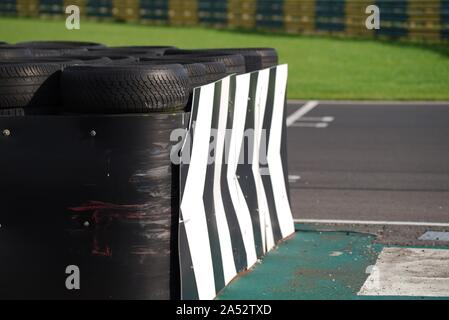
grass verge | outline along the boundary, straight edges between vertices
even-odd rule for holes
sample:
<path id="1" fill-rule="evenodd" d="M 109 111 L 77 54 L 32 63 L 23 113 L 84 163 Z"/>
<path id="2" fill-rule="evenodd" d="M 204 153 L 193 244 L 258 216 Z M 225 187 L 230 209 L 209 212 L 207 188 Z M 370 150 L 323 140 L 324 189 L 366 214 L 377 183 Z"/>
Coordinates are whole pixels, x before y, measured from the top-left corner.
<path id="1" fill-rule="evenodd" d="M 143 26 L 130 24 L 81 22 L 81 30 L 67 31 L 64 21 L 47 21 L 31 19 L 0 18 L 0 40 L 12 43 L 19 41 L 38 39 L 43 40 L 81 40 L 101 42 L 110 45 L 119 45 L 166 44 L 186 48 L 219 47 L 246 47 L 267 46 L 274 47 L 279 51 L 281 62 L 289 64 L 289 82 L 288 93 L 290 99 L 301 99 L 420 100 L 449 100 L 449 47 L 437 47 L 365 40 L 340 39 L 317 37 L 310 37 L 217 30 L 201 28 Z"/>

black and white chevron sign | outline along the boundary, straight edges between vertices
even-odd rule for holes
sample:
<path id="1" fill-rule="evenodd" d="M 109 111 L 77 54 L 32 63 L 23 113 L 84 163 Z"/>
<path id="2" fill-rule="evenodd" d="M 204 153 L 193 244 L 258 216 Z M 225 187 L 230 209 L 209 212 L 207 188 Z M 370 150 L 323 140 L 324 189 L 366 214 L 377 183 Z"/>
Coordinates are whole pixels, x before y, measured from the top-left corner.
<path id="1" fill-rule="evenodd" d="M 285 107 L 288 69 L 286 65 L 276 67 L 242 75 L 233 75 L 211 84 L 195 89 L 189 130 L 182 149 L 180 214 L 179 235 L 179 244 L 181 275 L 181 299 L 212 299 L 239 273 L 252 266 L 281 240 L 295 232 L 289 201 L 285 143 L 286 138 Z M 183 154 L 190 154 L 187 162 Z"/>

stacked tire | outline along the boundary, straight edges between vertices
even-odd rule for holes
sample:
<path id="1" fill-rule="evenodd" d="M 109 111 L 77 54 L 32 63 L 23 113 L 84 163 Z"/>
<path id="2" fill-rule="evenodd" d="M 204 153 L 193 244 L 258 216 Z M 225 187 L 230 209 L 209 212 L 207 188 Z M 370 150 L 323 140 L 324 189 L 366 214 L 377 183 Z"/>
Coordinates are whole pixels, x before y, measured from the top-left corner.
<path id="1" fill-rule="evenodd" d="M 107 47 L 99 43 L 56 41 L 33 41 L 11 45 L 0 42 L 0 116 L 4 117 L 71 113 L 90 114 L 109 114 L 167 112 L 182 112 L 190 110 L 193 88 L 217 81 L 230 74 L 240 74 L 274 66 L 279 62 L 276 51 L 270 48 L 234 49 L 183 50 L 170 46 L 153 46 Z"/>
<path id="2" fill-rule="evenodd" d="M 168 112 L 183 110 L 186 106 L 189 95 L 189 79 L 186 71 L 180 64 L 156 65 L 134 64 L 136 65 L 102 65 L 76 66 L 67 68 L 62 75 L 62 96 L 65 109 L 72 112 L 112 114 L 129 113 Z"/>
<path id="3" fill-rule="evenodd" d="M 67 66 L 82 63 L 80 60 L 62 59 L 19 58 L 3 60 L 0 63 L 0 116 L 20 116 L 30 114 L 44 114 L 53 113 L 61 106 L 60 95 L 60 76 L 63 69 Z"/>

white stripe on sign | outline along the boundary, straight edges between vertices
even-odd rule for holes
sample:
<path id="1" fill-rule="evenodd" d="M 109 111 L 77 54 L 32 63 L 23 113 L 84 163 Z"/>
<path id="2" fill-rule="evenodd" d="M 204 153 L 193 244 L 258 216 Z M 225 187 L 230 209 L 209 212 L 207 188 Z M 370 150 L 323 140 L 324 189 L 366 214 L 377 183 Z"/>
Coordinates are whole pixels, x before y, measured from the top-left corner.
<path id="1" fill-rule="evenodd" d="M 282 65 L 277 68 L 272 120 L 270 134 L 267 160 L 270 173 L 270 176 L 274 192 L 276 210 L 282 237 L 287 237 L 294 233 L 294 227 L 291 209 L 287 193 L 281 155 L 281 147 L 283 126 L 285 107 L 286 88 L 288 75 L 288 70 L 287 65 Z"/>
<path id="2" fill-rule="evenodd" d="M 384 248 L 379 256 L 375 266 L 371 268 L 371 274 L 368 278 L 358 294 L 365 296 L 406 296 L 429 297 L 449 297 L 449 250 L 408 248 Z"/>
<path id="3" fill-rule="evenodd" d="M 252 170 L 254 177 L 259 209 L 259 217 L 262 239 L 264 253 L 274 247 L 274 238 L 268 204 L 267 198 L 260 171 L 260 156 L 262 132 L 268 93 L 270 70 L 266 69 L 259 72 L 258 83 L 255 100 L 254 138 L 253 159 L 252 166 Z"/>
<path id="4" fill-rule="evenodd" d="M 319 101 L 309 101 L 303 106 L 287 118 L 286 123 L 288 128 L 289 127 L 291 126 L 302 117 L 319 105 Z"/>
<path id="5" fill-rule="evenodd" d="M 381 221 L 359 220 L 339 220 L 317 219 L 295 219 L 294 222 L 297 223 L 325 224 L 342 224 L 365 225 L 385 225 L 408 226 L 419 226 L 440 227 L 449 227 L 449 223 L 425 222 L 396 221 Z"/>
<path id="6" fill-rule="evenodd" d="M 257 261 L 257 257 L 251 215 L 246 202 L 245 197 L 241 189 L 236 173 L 242 148 L 247 110 L 250 79 L 250 74 L 236 75 L 236 89 L 233 120 L 233 125 L 229 149 L 228 167 L 227 178 L 231 200 L 235 209 L 238 222 L 242 236 L 247 258 L 247 266 L 250 267 Z"/>
<path id="7" fill-rule="evenodd" d="M 181 204 L 181 209 L 188 241 L 198 293 L 199 299 L 204 300 L 208 300 L 213 299 L 216 295 L 214 273 L 204 203 L 202 197 L 204 193 L 197 188 L 201 185 L 204 189 L 208 160 L 212 116 L 215 84 L 211 84 L 202 87 L 199 100 L 198 111 L 195 127 L 191 158 L 187 179 Z"/>
<path id="8" fill-rule="evenodd" d="M 216 221 L 219 239 L 223 266 L 224 280 L 226 285 L 234 278 L 237 273 L 234 260 L 230 233 L 226 215 L 223 203 L 221 187 L 221 177 L 223 161 L 225 141 L 226 137 L 226 129 L 228 113 L 230 78 L 228 77 L 222 80 L 221 101 L 220 100 L 219 118 L 217 132 L 217 136 L 215 162 L 213 188 Z"/>

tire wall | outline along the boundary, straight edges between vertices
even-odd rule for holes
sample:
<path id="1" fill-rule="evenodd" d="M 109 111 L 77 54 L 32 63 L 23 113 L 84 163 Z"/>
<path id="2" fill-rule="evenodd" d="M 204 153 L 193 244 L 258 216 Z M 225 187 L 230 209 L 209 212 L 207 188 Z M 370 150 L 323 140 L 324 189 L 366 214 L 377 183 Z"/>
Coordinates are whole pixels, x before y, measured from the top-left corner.
<path id="1" fill-rule="evenodd" d="M 92 51 L 72 57 L 25 57 L 2 61 L 0 91 L 0 205 L 0 261 L 0 274 L 11 276 L 0 278 L 0 298 L 47 299 L 211 299 L 238 274 L 249 268 L 279 242 L 292 234 L 294 230 L 288 195 L 285 138 L 285 106 L 287 79 L 287 65 L 277 66 L 278 56 L 273 48 L 186 51 L 170 47 L 166 56 L 149 55 L 137 64 L 113 64 L 109 58 L 102 58 L 97 65 L 95 51 L 109 50 L 94 42 L 20 42 L 18 49 L 4 48 L 8 54 L 22 54 L 22 48 L 61 50 L 70 55 L 70 48 L 92 47 Z M 83 284 L 77 290 L 68 290 L 66 269 L 77 267 Z M 182 163 L 176 163 L 174 145 L 182 146 Z M 211 144 L 216 144 L 214 153 L 208 152 Z M 119 53 L 130 48 L 115 48 Z"/>
<path id="2" fill-rule="evenodd" d="M 90 20 L 103 21 L 140 22 L 146 24 L 167 24 L 179 26 L 203 25 L 222 28 L 231 28 L 285 32 L 295 34 L 317 34 L 369 38 L 394 39 L 404 39 L 434 42 L 449 40 L 449 0 L 378 0 L 374 1 L 360 0 L 151 0 L 78 0 L 74 1 L 62 0 L 3 0 L 0 4 L 0 15 L 7 16 L 52 18 L 59 17 L 64 18 L 64 8 L 69 4 L 79 5 L 83 18 Z M 373 3 L 381 10 L 381 30 L 368 30 L 365 26 L 367 15 L 364 10 Z"/>

